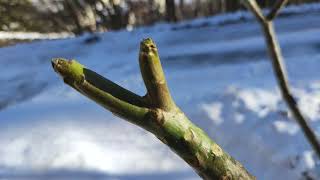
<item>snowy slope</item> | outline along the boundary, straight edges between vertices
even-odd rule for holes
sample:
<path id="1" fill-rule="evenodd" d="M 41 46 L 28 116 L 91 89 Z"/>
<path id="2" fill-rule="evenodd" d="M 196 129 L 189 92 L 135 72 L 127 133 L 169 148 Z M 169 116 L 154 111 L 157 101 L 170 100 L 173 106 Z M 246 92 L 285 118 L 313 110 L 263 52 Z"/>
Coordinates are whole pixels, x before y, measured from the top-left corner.
<path id="1" fill-rule="evenodd" d="M 317 175 L 315 157 L 298 127 L 287 112 L 286 108 L 280 97 L 266 53 L 264 43 L 258 25 L 253 20 L 239 23 L 223 25 L 213 24 L 199 28 L 176 28 L 182 26 L 160 25 L 129 32 L 124 31 L 99 34 L 101 41 L 90 44 L 83 43 L 88 36 L 64 40 L 38 42 L 0 49 L 0 84 L 0 179 L 111 179 L 200 179 L 197 175 L 179 158 L 150 134 L 119 119 L 66 86 L 61 81 L 51 69 L 50 60 L 55 57 L 75 58 L 88 67 L 129 89 L 143 96 L 145 90 L 139 71 L 137 59 L 140 39 L 151 36 L 157 44 L 170 88 L 177 103 L 195 123 L 204 129 L 233 156 L 240 161 L 259 179 L 301 179 L 308 174 Z M 299 104 L 310 120 L 313 128 L 320 133 L 320 35 L 319 13 L 314 12 L 283 17 L 277 20 L 276 27 L 287 64 L 290 80 Z M 200 20 L 192 22 L 196 25 Z M 209 23 L 215 20 L 210 18 Z"/>

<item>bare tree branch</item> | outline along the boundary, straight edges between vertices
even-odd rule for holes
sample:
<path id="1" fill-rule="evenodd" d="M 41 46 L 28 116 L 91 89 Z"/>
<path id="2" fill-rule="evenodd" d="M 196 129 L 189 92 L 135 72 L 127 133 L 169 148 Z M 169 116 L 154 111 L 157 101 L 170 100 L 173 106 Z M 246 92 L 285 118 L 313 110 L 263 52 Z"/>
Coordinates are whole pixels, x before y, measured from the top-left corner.
<path id="1" fill-rule="evenodd" d="M 282 7 L 286 5 L 284 4 L 287 4 L 288 0 L 278 0 L 272 8 L 268 15 L 266 17 L 268 21 L 270 21 L 274 19 L 277 15 Z"/>
<path id="2" fill-rule="evenodd" d="M 257 19 L 258 21 L 262 23 L 266 21 L 266 20 L 263 14 L 261 9 L 257 3 L 256 0 L 240 0 L 254 15 Z"/>
<path id="3" fill-rule="evenodd" d="M 142 106 L 144 106 L 143 98 L 129 91 L 106 79 L 94 72 L 86 68 L 74 60 L 69 61 L 59 58 L 61 59 L 55 59 L 51 62 L 54 69 L 57 73 L 61 75 L 65 83 L 69 85 L 84 95 L 98 103 L 115 114 L 119 116 L 127 119 L 131 122 L 135 124 L 143 121 L 144 117 L 148 112 L 148 110 Z"/>
<path id="4" fill-rule="evenodd" d="M 304 134 L 318 156 L 320 159 L 320 145 L 317 139 L 316 135 L 308 124 L 306 119 L 301 112 L 290 90 L 290 87 L 288 81 L 287 74 L 280 46 L 275 33 L 273 24 L 272 20 L 280 9 L 286 2 L 286 0 L 281 0 L 276 4 L 275 8 L 271 11 L 270 20 L 259 16 L 263 14 L 262 13 L 261 9 L 256 7 L 257 3 L 253 0 L 244 0 L 246 6 L 247 4 L 248 9 L 252 11 L 256 16 L 263 30 L 265 39 L 269 54 L 271 58 L 274 71 L 276 78 L 282 94 L 282 96 L 288 106 L 294 117 L 300 126 Z"/>
<path id="5" fill-rule="evenodd" d="M 263 23 L 263 28 L 267 45 L 268 47 L 269 53 L 271 57 L 273 66 L 280 89 L 283 97 L 292 113 L 302 129 L 304 134 L 307 138 L 315 151 L 320 158 L 320 146 L 316 136 L 309 125 L 308 124 L 306 119 L 302 114 L 290 90 L 290 87 L 288 81 L 287 75 L 283 61 L 283 59 L 280 47 L 274 31 L 273 24 L 272 22 L 268 22 L 264 24 Z"/>

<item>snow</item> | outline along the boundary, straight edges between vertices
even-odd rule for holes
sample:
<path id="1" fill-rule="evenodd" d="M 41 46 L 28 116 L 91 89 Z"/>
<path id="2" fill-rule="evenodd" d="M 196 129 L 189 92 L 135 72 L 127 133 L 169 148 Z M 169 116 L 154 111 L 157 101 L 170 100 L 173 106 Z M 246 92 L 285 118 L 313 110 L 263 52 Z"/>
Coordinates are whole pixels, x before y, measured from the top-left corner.
<path id="1" fill-rule="evenodd" d="M 221 116 L 221 112 L 223 107 L 223 104 L 218 102 L 214 102 L 210 104 L 203 104 L 203 107 L 202 107 L 206 112 L 209 117 L 215 122 L 215 124 L 219 125 L 220 124 L 224 121 L 223 120 Z"/>
<path id="2" fill-rule="evenodd" d="M 260 89 L 240 90 L 238 89 L 229 90 L 232 92 L 230 93 L 235 93 L 237 94 L 237 98 L 239 98 L 239 101 L 242 101 L 245 107 L 252 111 L 257 113 L 258 117 L 263 117 L 267 115 L 270 111 L 273 111 L 277 109 L 277 105 L 280 100 L 280 95 L 276 94 L 276 93 Z M 236 106 L 235 104 L 235 108 L 239 106 L 238 102 Z"/>
<path id="3" fill-rule="evenodd" d="M 69 38 L 74 37 L 74 35 L 70 33 L 65 32 L 57 33 L 47 33 L 29 32 L 8 32 L 0 31 L 0 39 L 13 39 L 26 40 L 31 39 L 29 40 L 40 39 L 56 39 Z"/>
<path id="4" fill-rule="evenodd" d="M 298 125 L 296 123 L 283 121 L 279 120 L 280 121 L 274 121 L 274 125 L 276 129 L 279 133 L 288 133 L 289 135 L 293 135 L 297 133 L 299 129 Z"/>
<path id="5" fill-rule="evenodd" d="M 320 106 L 319 108 L 320 100 L 320 92 L 318 91 L 308 92 L 305 90 L 298 90 L 295 92 L 296 96 L 300 97 L 298 103 L 301 108 L 302 112 L 307 115 L 310 120 L 315 121 L 320 117 Z"/>
<path id="6" fill-rule="evenodd" d="M 313 156 L 313 152 L 311 151 L 306 151 L 302 153 L 304 154 L 303 155 L 306 166 L 306 168 L 311 169 L 315 167 L 315 162 Z"/>
<path id="7" fill-rule="evenodd" d="M 173 27 L 177 25 L 162 25 L 130 31 L 109 32 L 105 34 L 97 34 L 101 39 L 95 43 L 84 43 L 90 35 L 70 39 L 35 42 L 0 49 L 0 84 L 0 172 L 0 179 L 17 179 L 21 180 L 38 179 L 114 179 L 200 179 L 190 167 L 151 134 L 114 116 L 62 83 L 61 79 L 54 73 L 50 64 L 51 59 L 57 57 L 74 58 L 94 70 L 117 83 L 143 96 L 145 91 L 137 60 L 140 39 L 151 36 L 157 43 L 169 86 L 175 101 L 194 123 L 202 128 L 228 152 L 238 160 L 259 179 L 288 179 L 299 180 L 310 174 L 319 177 L 319 166 L 315 156 L 295 122 L 287 111 L 285 104 L 281 99 L 266 52 L 259 26 L 253 21 L 231 24 L 175 29 L 162 29 L 158 27 Z M 320 35 L 319 13 L 314 12 L 281 17 L 276 22 L 276 27 L 283 50 L 294 95 L 306 116 L 310 119 L 309 124 L 320 133 L 320 74 L 319 70 L 320 62 L 319 47 Z M 209 23 L 213 20 L 207 19 Z"/>

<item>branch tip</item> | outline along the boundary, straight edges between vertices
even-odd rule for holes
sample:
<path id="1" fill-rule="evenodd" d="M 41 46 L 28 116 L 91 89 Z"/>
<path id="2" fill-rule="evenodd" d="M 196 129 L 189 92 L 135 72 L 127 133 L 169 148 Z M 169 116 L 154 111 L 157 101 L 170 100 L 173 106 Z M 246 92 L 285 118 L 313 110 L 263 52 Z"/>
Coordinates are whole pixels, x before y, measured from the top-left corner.
<path id="1" fill-rule="evenodd" d="M 147 90 L 147 97 L 149 102 L 153 108 L 158 108 L 162 109 L 167 110 L 175 106 L 166 83 L 165 77 L 159 57 L 157 48 L 155 44 L 151 38 L 143 39 L 140 44 L 139 61 L 141 73 Z"/>
<path id="2" fill-rule="evenodd" d="M 74 82 L 79 82 L 83 81 L 84 77 L 84 66 L 79 63 L 75 60 L 68 60 L 61 58 L 56 58 L 51 61 L 52 66 L 55 72 L 57 72 L 64 80 L 68 79 L 73 81 Z"/>
<path id="3" fill-rule="evenodd" d="M 147 56 L 158 56 L 158 53 L 157 48 L 155 44 L 151 38 L 147 38 L 142 41 L 141 40 L 140 47 L 140 56 L 144 57 L 141 59 L 146 60 L 151 58 L 147 58 Z"/>
<path id="4" fill-rule="evenodd" d="M 125 89 L 91 70 L 86 68 L 75 60 L 68 60 L 60 58 L 52 59 L 51 63 L 54 70 L 56 72 L 62 77 L 65 83 L 69 85 L 75 89 L 79 92 L 91 99 L 112 112 L 118 116 L 122 117 L 134 123 L 140 123 L 143 119 L 145 115 L 148 111 L 142 98 L 139 96 L 126 89 Z"/>

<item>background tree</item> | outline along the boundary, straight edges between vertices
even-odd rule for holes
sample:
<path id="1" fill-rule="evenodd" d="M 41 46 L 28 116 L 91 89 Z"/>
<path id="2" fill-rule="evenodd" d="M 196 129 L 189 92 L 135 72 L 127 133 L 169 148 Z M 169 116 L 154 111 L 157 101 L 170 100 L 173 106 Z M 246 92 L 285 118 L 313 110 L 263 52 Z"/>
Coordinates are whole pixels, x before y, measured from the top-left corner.
<path id="1" fill-rule="evenodd" d="M 0 30 L 5 31 L 25 31 L 48 32 L 59 32 L 63 31 L 72 32 L 79 35 L 83 32 L 89 32 L 113 30 L 130 27 L 145 25 L 150 25 L 162 21 L 175 22 L 184 19 L 191 19 L 196 17 L 209 16 L 220 13 L 230 12 L 239 10 L 243 8 L 239 1 L 231 0 L 181 0 L 177 1 L 173 0 L 94 0 L 40 0 L 36 1 L 26 0 L 0 0 Z M 259 0 L 258 3 L 262 8 L 272 7 L 276 0 Z M 288 4 L 297 4 L 313 2 L 318 2 L 318 0 L 291 0 Z"/>
<path id="2" fill-rule="evenodd" d="M 166 20 L 169 22 L 176 22 L 177 20 L 177 16 L 176 12 L 175 1 L 173 0 L 166 0 Z"/>
<path id="3" fill-rule="evenodd" d="M 33 31 L 37 31 L 40 29 L 45 29 L 46 32 L 50 27 L 54 31 L 58 29 L 56 28 L 55 28 L 53 23 L 47 22 L 43 17 L 44 13 L 43 13 L 30 2 L 32 1 L 26 0 L 0 0 L 0 30 L 9 31 L 28 31 L 26 30 Z M 42 28 L 45 27 L 46 25 L 46 28 Z"/>

